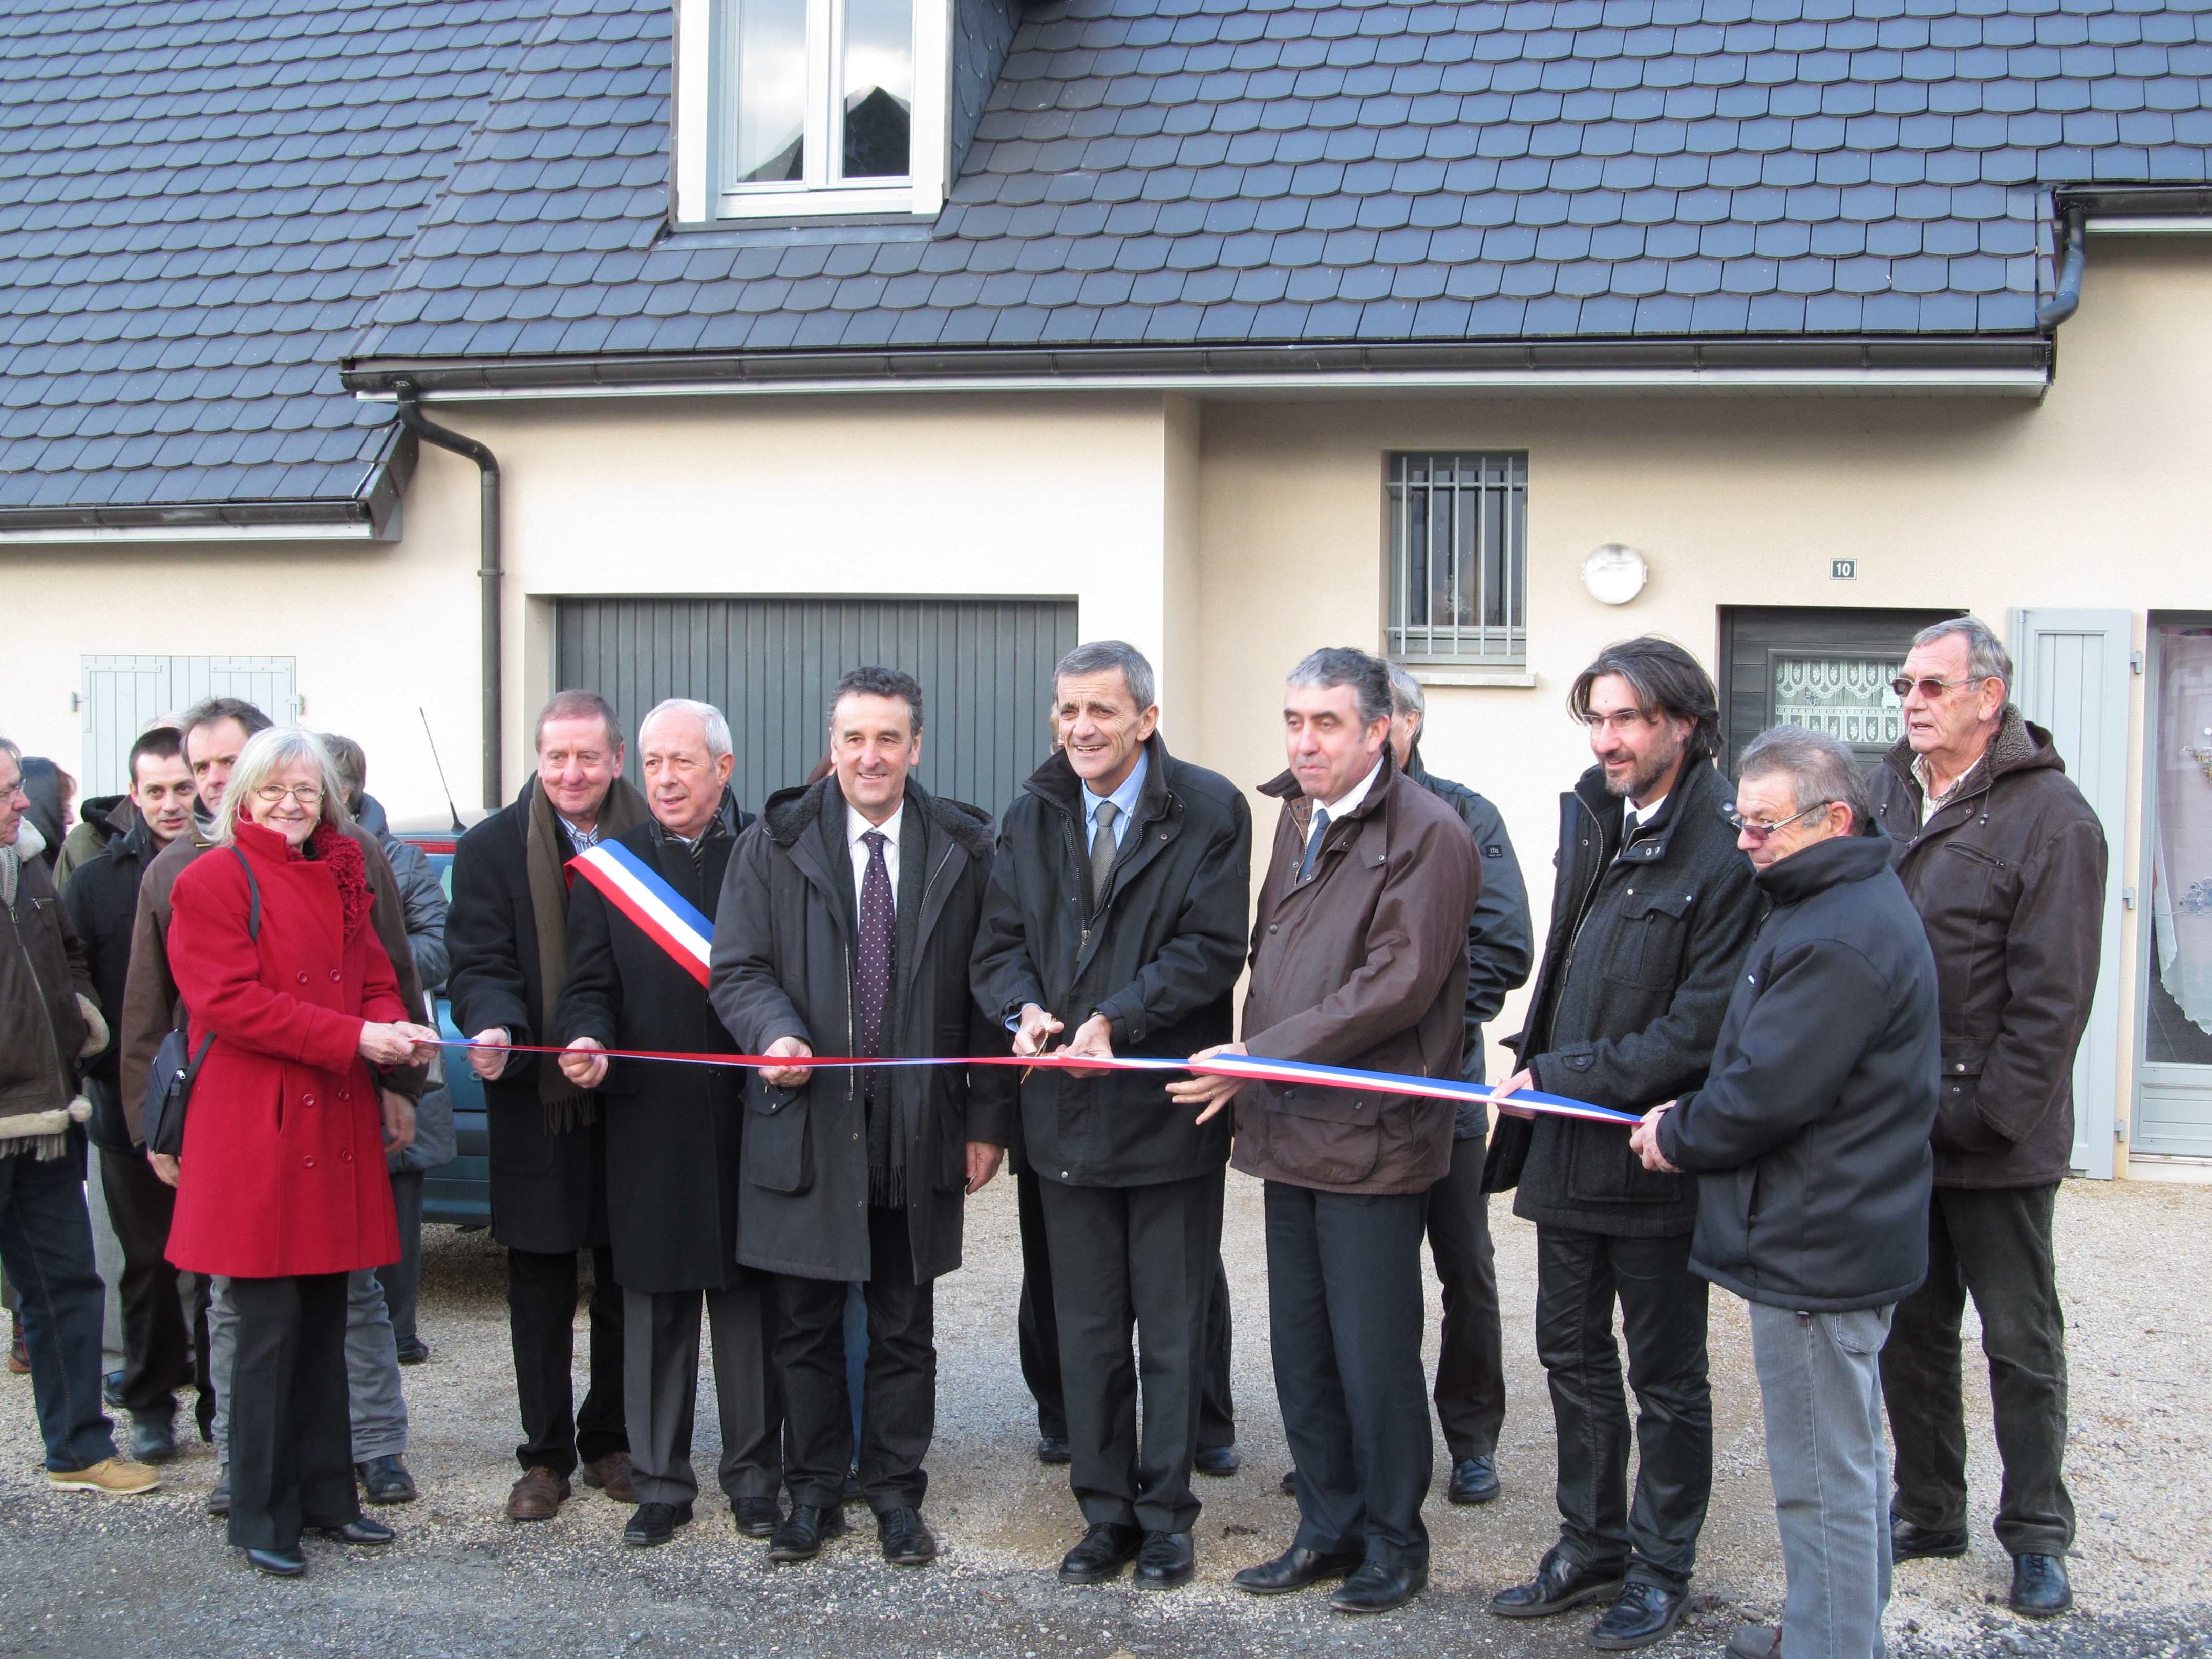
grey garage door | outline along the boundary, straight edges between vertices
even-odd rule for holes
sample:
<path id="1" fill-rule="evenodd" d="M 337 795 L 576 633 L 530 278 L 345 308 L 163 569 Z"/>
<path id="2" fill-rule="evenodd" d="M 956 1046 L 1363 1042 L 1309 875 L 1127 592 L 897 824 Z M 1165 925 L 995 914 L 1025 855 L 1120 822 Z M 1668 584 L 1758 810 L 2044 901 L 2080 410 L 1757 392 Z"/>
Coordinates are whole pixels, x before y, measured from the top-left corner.
<path id="1" fill-rule="evenodd" d="M 560 686 L 595 688 L 614 702 L 629 732 L 655 702 L 675 696 L 709 702 L 729 717 L 738 762 L 733 781 L 741 802 L 755 811 L 775 790 L 801 783 L 826 751 L 826 707 L 831 686 L 848 668 L 872 664 L 904 669 L 921 682 L 925 700 L 924 757 L 917 773 L 925 787 L 1000 814 L 1050 748 L 1046 717 L 1053 664 L 1078 641 L 1076 603 L 1050 599 L 990 600 L 700 598 L 568 598 L 556 602 L 556 675 Z M 628 766 L 635 781 L 638 765 L 634 746 Z"/>

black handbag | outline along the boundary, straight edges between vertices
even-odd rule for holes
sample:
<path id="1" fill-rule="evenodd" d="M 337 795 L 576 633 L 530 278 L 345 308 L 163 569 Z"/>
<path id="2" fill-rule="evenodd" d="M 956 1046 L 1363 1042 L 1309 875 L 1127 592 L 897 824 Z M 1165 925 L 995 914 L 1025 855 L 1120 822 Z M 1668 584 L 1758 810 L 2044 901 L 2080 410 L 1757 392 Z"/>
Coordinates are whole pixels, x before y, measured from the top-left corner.
<path id="1" fill-rule="evenodd" d="M 214 1040 L 210 1035 L 192 1048 L 187 1024 L 182 1022 L 164 1036 L 149 1071 L 143 1118 L 145 1152 L 174 1157 L 181 1154 L 185 1119 L 193 1084 Z M 258 941 L 261 903 L 257 880 L 249 860 L 234 845 L 231 849 L 246 872 L 250 895 L 248 939 Z"/>

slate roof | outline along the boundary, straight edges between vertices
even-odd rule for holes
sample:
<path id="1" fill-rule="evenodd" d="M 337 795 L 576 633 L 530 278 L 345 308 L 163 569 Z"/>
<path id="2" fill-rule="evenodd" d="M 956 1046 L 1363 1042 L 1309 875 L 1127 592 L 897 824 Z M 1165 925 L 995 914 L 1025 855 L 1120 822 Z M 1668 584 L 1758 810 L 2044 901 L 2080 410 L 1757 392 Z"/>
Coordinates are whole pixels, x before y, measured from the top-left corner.
<path id="1" fill-rule="evenodd" d="M 359 500 L 372 493 L 394 446 L 389 408 L 362 408 L 338 386 L 336 364 L 517 49 L 540 24 L 544 0 L 124 0 L 113 4 L 19 2 L 7 8 L 0 70 L 0 508 Z"/>
<path id="2" fill-rule="evenodd" d="M 946 208 L 927 239 L 868 232 L 665 235 L 665 180 L 656 167 L 595 184 L 578 160 L 581 143 L 626 156 L 661 143 L 662 88 L 619 100 L 592 89 L 611 42 L 665 30 L 663 0 L 580 0 L 541 43 L 468 149 L 356 349 L 358 358 L 1361 341 L 2033 331 L 2052 184 L 2096 179 L 2203 183 L 2212 148 L 2212 14 L 2129 0 L 1043 0 L 1029 7 Z"/>

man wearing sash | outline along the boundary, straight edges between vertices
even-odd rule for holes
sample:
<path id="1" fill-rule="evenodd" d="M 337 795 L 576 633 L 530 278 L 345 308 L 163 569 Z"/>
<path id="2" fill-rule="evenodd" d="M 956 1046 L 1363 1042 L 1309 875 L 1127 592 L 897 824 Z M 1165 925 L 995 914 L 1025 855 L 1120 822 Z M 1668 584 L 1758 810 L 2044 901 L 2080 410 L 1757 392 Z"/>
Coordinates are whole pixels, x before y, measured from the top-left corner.
<path id="1" fill-rule="evenodd" d="M 728 787 L 734 756 L 725 716 L 706 703 L 672 699 L 653 708 L 637 732 L 651 820 L 578 856 L 568 924 L 568 965 L 554 1036 L 572 1052 L 559 1062 L 569 1081 L 596 1091 L 605 1130 L 609 1227 L 624 1300 L 623 1393 L 634 1482 L 641 1501 L 623 1534 L 629 1546 L 658 1546 L 690 1520 L 699 1486 L 690 1459 L 699 1359 L 702 1299 L 710 1322 L 722 1448 L 720 1478 L 741 1534 L 767 1537 L 778 1518 L 780 1413 L 767 1373 L 774 1305 L 765 1278 L 738 1265 L 736 1255 L 744 1073 L 733 1068 L 601 1057 L 593 1049 L 687 1053 L 736 1053 L 706 994 L 710 919 L 736 838 L 752 821 Z"/>
<path id="2" fill-rule="evenodd" d="M 738 1259 L 777 1276 L 777 1363 L 787 1411 L 787 1481 L 793 1506 L 770 1540 L 771 1561 L 806 1561 L 844 1528 L 841 1502 L 854 1444 L 842 1331 L 848 1284 L 864 1283 L 869 1338 L 857 1474 L 886 1560 L 918 1567 L 935 1556 L 937 1543 L 921 1516 L 935 1413 L 934 1279 L 959 1267 L 963 1197 L 994 1176 L 1011 1133 L 1012 1072 L 1001 1066 L 808 1066 L 811 1055 L 931 1058 L 1007 1053 L 1010 1036 L 969 995 L 969 963 L 994 859 L 988 814 L 927 793 L 909 774 L 921 757 L 922 690 L 907 673 L 868 666 L 842 678 L 830 709 L 833 772 L 815 784 L 778 793 L 731 859 L 716 915 L 709 984 L 715 1009 L 743 1053 L 777 1058 L 748 1082 Z"/>
<path id="3" fill-rule="evenodd" d="M 604 1134 L 594 1099 L 566 1078 L 550 1057 L 510 1052 L 506 1045 L 539 1045 L 550 1040 L 567 965 L 568 862 L 579 853 L 635 827 L 648 816 L 641 794 L 621 777 L 624 750 L 612 707 L 592 691 L 564 690 L 550 700 L 537 722 L 538 770 L 517 799 L 461 837 L 451 871 L 449 997 L 457 1029 L 473 1035 L 468 1061 L 483 1080 L 490 1137 L 491 1234 L 508 1252 L 508 1310 L 524 1441 L 515 1450 L 521 1470 L 505 1512 L 518 1522 L 550 1520 L 570 1494 L 573 1474 L 619 1501 L 635 1503 L 623 1398 L 623 1302 L 607 1239 Z M 577 1409 L 571 1381 L 580 1249 L 593 1253 L 588 1392 Z"/>

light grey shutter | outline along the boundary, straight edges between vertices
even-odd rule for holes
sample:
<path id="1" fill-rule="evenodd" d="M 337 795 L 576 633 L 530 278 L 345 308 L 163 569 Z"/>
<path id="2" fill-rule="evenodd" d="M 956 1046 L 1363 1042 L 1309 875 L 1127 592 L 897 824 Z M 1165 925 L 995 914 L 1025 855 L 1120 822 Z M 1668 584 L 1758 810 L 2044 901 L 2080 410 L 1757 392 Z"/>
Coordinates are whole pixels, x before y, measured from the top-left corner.
<path id="1" fill-rule="evenodd" d="M 85 796 L 122 793 L 129 786 L 126 765 L 130 749 L 147 724 L 159 714 L 180 713 L 192 704 L 214 696 L 234 696 L 251 702 L 279 724 L 297 721 L 300 710 L 295 689 L 295 659 L 288 656 L 223 656 L 111 655 L 82 657 L 81 707 Z"/>
<path id="2" fill-rule="evenodd" d="M 2012 641 L 2018 680 L 2014 696 L 2029 720 L 2048 729 L 2070 776 L 2103 822 L 2109 854 L 2096 995 L 2075 1066 L 2075 1140 L 2069 1163 L 2075 1170 L 2106 1180 L 2113 1175 L 2120 1037 L 2118 1018 L 2123 856 L 2125 824 L 2133 617 L 2128 611 L 2026 609 L 2012 612 Z"/>

